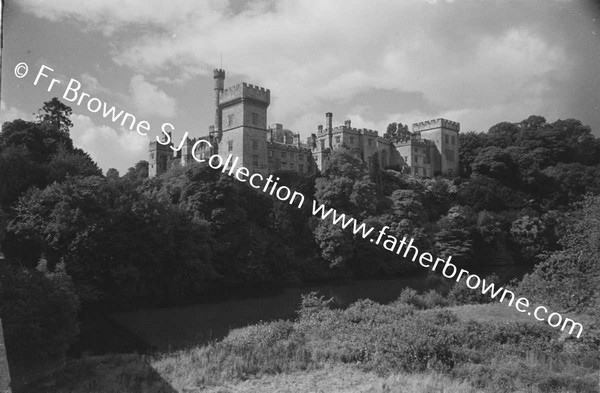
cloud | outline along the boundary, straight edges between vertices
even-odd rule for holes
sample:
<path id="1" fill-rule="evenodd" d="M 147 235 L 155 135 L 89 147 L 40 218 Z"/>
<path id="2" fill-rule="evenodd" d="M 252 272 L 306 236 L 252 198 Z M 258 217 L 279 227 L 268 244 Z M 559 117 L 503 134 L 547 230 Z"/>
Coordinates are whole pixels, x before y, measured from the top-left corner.
<path id="1" fill-rule="evenodd" d="M 104 171 L 110 168 L 116 168 L 123 175 L 128 168 L 134 166 L 139 160 L 147 160 L 149 139 L 136 133 L 135 131 L 123 130 L 118 131 L 113 128 L 106 126 L 100 126 L 95 124 L 90 117 L 78 114 L 71 115 L 73 125 L 70 134 L 75 146 L 80 148 L 89 153 L 91 156 Z"/>
<path id="2" fill-rule="evenodd" d="M 29 121 L 33 120 L 33 114 L 28 114 L 22 111 L 15 107 L 8 106 L 3 99 L 0 103 L 0 125 L 4 124 L 5 122 L 9 122 L 18 119 Z"/>
<path id="3" fill-rule="evenodd" d="M 173 0 L 166 2 L 162 0 L 129 0 L 125 2 L 120 0 L 88 0 L 84 1 L 74 0 L 55 0 L 51 1 L 29 0 L 20 0 L 19 5 L 24 9 L 41 18 L 45 18 L 53 21 L 76 20 L 82 22 L 86 27 L 100 30 L 106 35 L 112 35 L 118 30 L 131 24 L 140 25 L 149 25 L 166 27 L 181 23 L 199 14 L 209 14 L 213 12 L 220 12 L 227 7 L 227 2 L 222 0 L 211 0 L 199 2 L 195 0 Z"/>
<path id="4" fill-rule="evenodd" d="M 580 25 L 574 20 L 565 21 L 564 7 L 579 7 L 576 2 L 565 4 L 559 1 L 531 1 L 502 6 L 499 2 L 382 0 L 374 4 L 359 0 L 317 2 L 310 0 L 255 1 L 248 3 L 217 1 L 144 2 L 137 0 L 130 2 L 92 0 L 74 7 L 75 0 L 58 0 L 44 3 L 30 12 L 52 20 L 74 18 L 111 34 L 117 31 L 127 35 L 127 39 L 113 42 L 113 61 L 155 81 L 179 84 L 198 75 L 209 77 L 222 53 L 228 75 L 270 88 L 272 95 L 270 118 L 303 131 L 314 130 L 329 105 L 341 114 L 358 116 L 356 121 L 381 124 L 383 120 L 397 115 L 418 114 L 433 117 L 452 115 L 468 129 L 484 130 L 497 121 L 515 118 L 515 112 L 551 116 L 564 116 L 563 108 L 580 107 L 581 96 L 560 94 L 577 76 L 581 60 L 573 52 L 575 45 L 559 34 L 560 28 Z M 138 108 L 158 110 L 164 116 L 173 115 L 175 106 L 164 92 L 137 75 L 131 82 L 132 94 Z M 384 92 L 384 96 L 354 107 L 342 107 L 340 103 L 355 104 L 358 99 L 370 99 L 373 91 Z M 400 96 L 398 106 L 383 101 Z M 155 29 L 139 29 L 150 24 Z M 413 94 L 415 102 L 405 102 Z M 414 119 L 394 119 L 408 123 Z"/>
<path id="5" fill-rule="evenodd" d="M 176 103 L 175 99 L 171 97 L 154 85 L 146 81 L 142 75 L 136 75 L 130 80 L 131 98 L 132 102 L 138 114 L 143 115 L 155 115 L 165 117 L 171 117 L 175 115 L 176 111 Z"/>

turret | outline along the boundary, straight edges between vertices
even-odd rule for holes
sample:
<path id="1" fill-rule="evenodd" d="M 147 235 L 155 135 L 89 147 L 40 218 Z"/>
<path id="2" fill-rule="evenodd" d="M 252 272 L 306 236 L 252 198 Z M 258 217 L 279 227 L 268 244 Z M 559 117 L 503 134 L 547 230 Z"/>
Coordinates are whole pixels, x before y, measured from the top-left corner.
<path id="1" fill-rule="evenodd" d="M 219 105 L 220 101 L 220 97 L 224 87 L 225 71 L 222 69 L 214 69 L 214 86 L 215 108 L 215 130 L 217 134 L 218 139 L 221 140 L 222 138 L 222 112 Z"/>
<path id="2" fill-rule="evenodd" d="M 333 132 L 332 119 L 333 115 L 331 112 L 327 112 L 326 115 L 326 119 L 328 138 L 328 148 L 333 149 L 332 141 L 333 137 L 333 135 L 332 130 Z"/>

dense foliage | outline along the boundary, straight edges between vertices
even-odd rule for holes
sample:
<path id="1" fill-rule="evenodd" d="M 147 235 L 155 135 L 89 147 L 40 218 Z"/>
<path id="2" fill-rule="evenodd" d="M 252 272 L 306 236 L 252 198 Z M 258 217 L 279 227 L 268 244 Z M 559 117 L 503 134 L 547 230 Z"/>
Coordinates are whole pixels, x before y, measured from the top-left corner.
<path id="1" fill-rule="evenodd" d="M 353 367 L 382 374 L 441 372 L 467 384 L 471 388 L 461 391 L 502 393 L 517 391 L 556 392 L 565 391 L 591 393 L 597 390 L 598 345 L 574 349 L 571 342 L 560 340 L 557 332 L 547 326 L 524 322 L 478 322 L 461 317 L 448 310 L 435 309 L 419 311 L 401 299 L 386 306 L 367 300 L 358 301 L 344 310 L 332 308 L 331 302 L 313 294 L 304 296 L 296 321 L 279 321 L 254 325 L 234 330 L 222 341 L 202 347 L 164 355 L 154 362 L 155 369 L 175 388 L 191 387 L 202 389 L 234 380 L 245 380 L 253 376 L 287 373 L 345 364 L 349 373 Z"/>
<path id="2" fill-rule="evenodd" d="M 165 303 L 195 300 L 199 296 L 221 294 L 236 288 L 253 288 L 348 276 L 360 278 L 391 275 L 408 272 L 423 272 L 421 267 L 311 214 L 313 199 L 376 229 L 389 226 L 389 235 L 413 237 L 418 248 L 442 257 L 452 256 L 457 265 L 474 267 L 529 264 L 545 259 L 523 285 L 543 300 L 550 299 L 556 306 L 578 309 L 596 304 L 597 268 L 597 234 L 583 229 L 597 225 L 597 200 L 589 198 L 584 206 L 582 222 L 574 224 L 569 208 L 586 194 L 600 191 L 600 143 L 581 122 L 571 119 L 549 123 L 538 115 L 516 123 L 498 123 L 485 134 L 469 132 L 460 135 L 460 177 L 424 179 L 375 166 L 370 170 L 355 152 L 341 147 L 332 153 L 321 174 L 314 176 L 285 171 L 276 174 L 285 185 L 304 194 L 308 202 L 299 210 L 199 163 L 172 169 L 163 176 L 148 179 L 148 163 L 142 160 L 122 175 L 110 168 L 104 177 L 88 154 L 74 147 L 69 135 L 70 109 L 56 100 L 45 103 L 36 122 L 16 121 L 5 123 L 0 134 L 0 245 L 5 256 L 3 281 L 26 277 L 45 280 L 36 269 L 41 259 L 48 261 L 45 276 L 59 274 L 72 279 L 75 292 L 82 302 L 105 300 L 127 302 L 138 298 Z M 449 368 L 457 355 L 447 342 L 423 343 L 441 357 L 410 362 L 418 369 L 430 363 Z M 422 357 L 421 349 L 383 340 L 377 356 L 385 362 L 402 352 Z M 408 320 L 404 332 L 410 336 L 412 327 L 423 326 L 434 336 L 453 336 L 434 322 L 417 318 Z M 443 302 L 433 293 L 424 298 L 406 292 L 406 302 L 421 308 Z M 450 299 L 456 303 L 476 301 L 464 288 L 454 288 Z M 409 137 L 408 129 L 400 123 L 389 126 L 386 138 Z M 4 307 L 2 317 L 19 321 L 22 310 Z M 580 287 L 566 300 L 558 289 L 575 282 Z M 57 339 L 63 346 L 76 331 L 66 328 L 67 336 Z M 11 337 L 18 324 L 8 324 L 7 335 Z"/>
<path id="3" fill-rule="evenodd" d="M 64 272 L 64 266 L 60 266 L 52 273 L 48 272 L 43 264 L 37 269 L 24 269 L 0 264 L 0 313 L 3 325 L 7 352 L 14 372 L 26 367 L 30 367 L 36 362 L 64 357 L 69 346 L 75 339 L 78 333 L 78 320 L 79 300 L 74 290 L 70 277 Z"/>

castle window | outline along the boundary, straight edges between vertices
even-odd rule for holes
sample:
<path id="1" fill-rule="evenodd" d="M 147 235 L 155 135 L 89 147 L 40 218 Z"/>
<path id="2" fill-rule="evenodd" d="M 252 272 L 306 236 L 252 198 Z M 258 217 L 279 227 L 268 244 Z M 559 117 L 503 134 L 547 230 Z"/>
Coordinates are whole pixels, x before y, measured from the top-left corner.
<path id="1" fill-rule="evenodd" d="M 354 137 L 350 137 L 350 143 L 353 144 L 355 143 L 355 138 Z"/>
<path id="2" fill-rule="evenodd" d="M 253 166 L 258 167 L 259 165 L 259 160 L 258 155 L 252 155 L 252 162 Z"/>
<path id="3" fill-rule="evenodd" d="M 228 143 L 228 151 L 233 151 L 233 140 L 229 140 Z"/>
<path id="4" fill-rule="evenodd" d="M 233 125 L 234 115 L 235 114 L 230 114 L 227 116 L 228 122 L 228 126 L 232 126 Z"/>
<path id="5" fill-rule="evenodd" d="M 456 138 L 453 134 L 451 137 L 451 144 L 454 145 L 456 144 Z"/>
<path id="6" fill-rule="evenodd" d="M 252 124 L 254 125 L 258 125 L 259 123 L 259 117 L 258 113 L 254 113 L 253 111 L 252 116 Z"/>
<path id="7" fill-rule="evenodd" d="M 423 168 L 423 176 L 427 176 L 427 169 L 425 168 Z"/>
<path id="8" fill-rule="evenodd" d="M 340 136 L 336 136 L 335 139 L 335 141 L 338 145 L 340 142 Z"/>
<path id="9" fill-rule="evenodd" d="M 324 150 L 325 148 L 325 140 L 321 140 L 320 143 L 321 141 L 321 150 Z"/>
<path id="10" fill-rule="evenodd" d="M 282 162 L 281 164 L 281 168 L 282 170 L 286 170 L 287 168 L 287 164 L 286 162 Z"/>
<path id="11" fill-rule="evenodd" d="M 299 171 L 302 172 L 304 171 L 304 166 L 301 164 L 299 164 Z"/>
<path id="12" fill-rule="evenodd" d="M 301 161 L 303 161 L 304 157 L 302 154 L 299 154 L 298 156 L 298 160 Z"/>
<path id="13" fill-rule="evenodd" d="M 275 151 L 271 150 L 269 152 L 269 157 L 274 157 L 274 152 Z"/>
<path id="14" fill-rule="evenodd" d="M 290 170 L 294 170 L 295 168 L 294 163 L 290 163 Z"/>
<path id="15" fill-rule="evenodd" d="M 154 159 L 154 153 L 151 153 L 151 159 Z"/>
<path id="16" fill-rule="evenodd" d="M 449 136 L 450 135 L 446 134 L 444 136 L 444 142 L 447 144 L 449 144 Z"/>
<path id="17" fill-rule="evenodd" d="M 252 146 L 253 150 L 258 150 L 258 141 L 254 139 L 252 141 Z"/>
<path id="18" fill-rule="evenodd" d="M 293 161 L 294 157 L 294 153 L 292 151 L 290 154 L 290 157 Z"/>
<path id="19" fill-rule="evenodd" d="M 285 151 L 282 151 L 281 154 L 281 158 L 286 158 L 287 155 Z"/>
<path id="20" fill-rule="evenodd" d="M 373 139 L 370 139 L 369 137 L 368 142 L 368 146 L 373 146 Z"/>

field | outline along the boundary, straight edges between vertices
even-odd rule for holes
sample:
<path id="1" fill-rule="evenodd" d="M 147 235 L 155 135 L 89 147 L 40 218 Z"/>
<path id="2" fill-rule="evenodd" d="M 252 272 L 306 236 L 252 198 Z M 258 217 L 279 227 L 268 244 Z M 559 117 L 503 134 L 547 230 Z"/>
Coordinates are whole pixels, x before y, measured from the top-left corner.
<path id="1" fill-rule="evenodd" d="M 306 297 L 297 320 L 262 323 L 234 330 L 223 340 L 208 345 L 148 356 L 136 355 L 115 355 L 71 360 L 64 370 L 28 390 L 35 393 L 184 392 L 236 393 L 241 392 L 474 392 L 598 392 L 598 350 L 564 338 L 560 334 L 501 304 L 471 305 L 417 311 L 405 303 L 397 302 L 384 306 L 368 301 L 357 302 L 345 310 L 329 309 L 323 299 Z"/>

